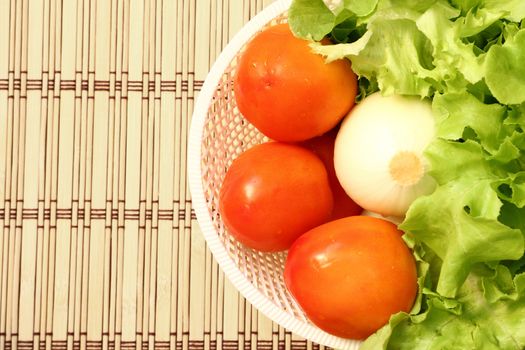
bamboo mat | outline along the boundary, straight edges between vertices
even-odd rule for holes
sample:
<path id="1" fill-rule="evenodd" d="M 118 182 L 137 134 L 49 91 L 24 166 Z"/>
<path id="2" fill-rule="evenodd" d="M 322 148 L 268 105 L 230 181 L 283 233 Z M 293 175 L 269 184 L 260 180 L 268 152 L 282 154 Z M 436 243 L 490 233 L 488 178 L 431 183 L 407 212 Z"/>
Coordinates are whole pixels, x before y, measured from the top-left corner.
<path id="1" fill-rule="evenodd" d="M 0 349 L 314 349 L 323 348 L 295 336 L 266 318 L 244 300 L 224 277 L 207 248 L 192 210 L 186 172 L 186 143 L 194 101 L 214 60 L 231 37 L 254 15 L 273 0 L 0 0 Z"/>

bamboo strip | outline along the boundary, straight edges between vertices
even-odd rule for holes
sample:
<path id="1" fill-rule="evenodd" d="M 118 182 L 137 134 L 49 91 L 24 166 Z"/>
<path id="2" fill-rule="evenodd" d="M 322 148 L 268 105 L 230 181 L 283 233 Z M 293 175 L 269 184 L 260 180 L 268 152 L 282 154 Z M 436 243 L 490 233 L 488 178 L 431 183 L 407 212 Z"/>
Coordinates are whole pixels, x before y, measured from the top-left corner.
<path id="1" fill-rule="evenodd" d="M 207 248 L 192 209 L 186 174 L 188 132 L 195 101 L 209 70 L 225 45 L 248 20 L 273 0 L 13 0 L 0 3 L 0 349 L 279 349 L 319 349 L 318 345 L 307 342 L 273 323 L 251 306 L 226 279 Z"/>

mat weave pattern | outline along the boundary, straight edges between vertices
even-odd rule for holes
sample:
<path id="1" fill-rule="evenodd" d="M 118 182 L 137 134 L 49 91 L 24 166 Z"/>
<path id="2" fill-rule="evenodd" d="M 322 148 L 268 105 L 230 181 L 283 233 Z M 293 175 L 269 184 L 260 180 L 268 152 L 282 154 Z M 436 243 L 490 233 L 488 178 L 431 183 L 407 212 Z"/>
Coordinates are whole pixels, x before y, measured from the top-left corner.
<path id="1" fill-rule="evenodd" d="M 196 221 L 187 184 L 186 157 L 187 137 L 194 101 L 213 62 L 232 36 L 253 16 L 272 1 L 264 0 L 0 0 L 0 349 L 318 349 L 323 347 L 303 340 L 268 320 L 243 299 L 224 277 L 207 248 Z"/>

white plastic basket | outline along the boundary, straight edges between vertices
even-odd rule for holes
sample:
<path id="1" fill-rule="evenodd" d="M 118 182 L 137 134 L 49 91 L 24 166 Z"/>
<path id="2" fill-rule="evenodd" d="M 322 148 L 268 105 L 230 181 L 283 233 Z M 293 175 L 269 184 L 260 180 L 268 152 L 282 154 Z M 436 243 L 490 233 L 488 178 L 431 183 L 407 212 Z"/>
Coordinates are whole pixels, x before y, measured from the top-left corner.
<path id="1" fill-rule="evenodd" d="M 286 288 L 283 279 L 283 271 L 286 253 L 262 253 L 247 248 L 235 240 L 224 227 L 217 209 L 219 190 L 227 168 L 238 155 L 255 144 L 265 141 L 265 137 L 243 118 L 235 104 L 232 82 L 239 54 L 247 42 L 259 31 L 269 25 L 285 21 L 285 14 L 292 0 L 279 0 L 266 8 L 242 28 L 221 53 L 208 75 L 195 105 L 190 134 L 188 156 L 189 160 L 188 169 L 192 201 L 200 226 L 208 245 L 219 265 L 233 284 L 248 301 L 269 318 L 298 335 L 322 345 L 345 350 L 358 349 L 360 342 L 341 338 L 328 334 L 309 322 Z"/>

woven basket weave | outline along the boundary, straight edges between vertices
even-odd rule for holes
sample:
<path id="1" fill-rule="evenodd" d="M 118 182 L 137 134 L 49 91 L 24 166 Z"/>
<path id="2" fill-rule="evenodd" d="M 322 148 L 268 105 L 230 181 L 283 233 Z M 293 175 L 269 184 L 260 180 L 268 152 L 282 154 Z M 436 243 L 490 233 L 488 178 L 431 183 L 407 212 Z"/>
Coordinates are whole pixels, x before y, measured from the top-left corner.
<path id="1" fill-rule="evenodd" d="M 233 79 L 239 55 L 245 45 L 255 33 L 268 26 L 285 21 L 285 14 L 291 0 L 281 0 L 271 5 L 248 23 L 233 39 L 221 54 L 209 73 L 195 107 L 190 134 L 189 147 L 189 176 L 194 205 L 199 223 L 210 249 L 227 276 L 245 297 L 257 308 L 271 319 L 301 336 L 318 343 L 339 349 L 358 349 L 360 342 L 339 338 L 322 331 L 309 321 L 286 289 L 283 278 L 283 271 L 286 253 L 263 253 L 247 248 L 233 238 L 224 227 L 217 209 L 220 188 L 227 169 L 233 160 L 241 153 L 256 144 L 268 140 L 242 117 L 236 106 L 233 90 Z"/>

